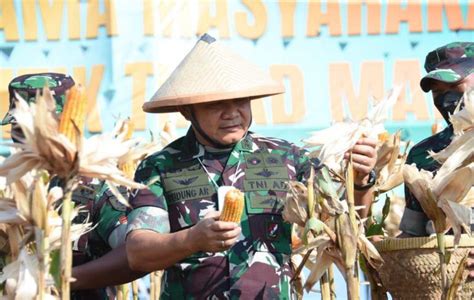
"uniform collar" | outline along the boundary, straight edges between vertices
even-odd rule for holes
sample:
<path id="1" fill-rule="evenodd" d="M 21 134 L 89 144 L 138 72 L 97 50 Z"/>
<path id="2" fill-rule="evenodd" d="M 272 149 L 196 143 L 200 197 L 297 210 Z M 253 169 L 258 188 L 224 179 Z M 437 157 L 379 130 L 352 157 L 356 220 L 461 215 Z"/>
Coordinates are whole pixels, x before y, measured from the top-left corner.
<path id="1" fill-rule="evenodd" d="M 180 160 L 186 161 L 191 160 L 197 157 L 203 156 L 205 152 L 204 146 L 199 143 L 193 131 L 192 127 L 190 127 L 187 132 L 185 136 L 181 145 L 181 153 Z M 251 152 L 260 148 L 257 145 L 253 140 L 252 136 L 252 132 L 249 131 L 234 147 L 231 151 L 246 152 Z"/>

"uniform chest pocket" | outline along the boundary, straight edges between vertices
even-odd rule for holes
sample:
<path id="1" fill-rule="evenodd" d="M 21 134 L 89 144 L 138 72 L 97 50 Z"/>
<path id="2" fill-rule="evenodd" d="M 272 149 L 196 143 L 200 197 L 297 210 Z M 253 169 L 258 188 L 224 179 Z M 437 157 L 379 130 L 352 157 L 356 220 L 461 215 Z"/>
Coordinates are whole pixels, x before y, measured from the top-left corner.
<path id="1" fill-rule="evenodd" d="M 246 170 L 245 178 L 243 183 L 246 194 L 246 206 L 248 215 L 255 214 L 267 213 L 272 214 L 281 214 L 286 196 L 287 192 L 287 185 L 288 177 L 286 167 L 281 167 L 267 168 L 254 168 Z"/>
<path id="2" fill-rule="evenodd" d="M 164 195 L 168 205 L 168 209 L 170 224 L 170 228 L 171 232 L 175 232 L 193 225 L 197 223 L 209 211 L 216 208 L 215 198 L 215 189 L 209 184 L 207 175 L 200 172 L 184 172 L 184 174 L 180 173 L 175 176 L 167 176 L 162 179 L 164 191 Z"/>

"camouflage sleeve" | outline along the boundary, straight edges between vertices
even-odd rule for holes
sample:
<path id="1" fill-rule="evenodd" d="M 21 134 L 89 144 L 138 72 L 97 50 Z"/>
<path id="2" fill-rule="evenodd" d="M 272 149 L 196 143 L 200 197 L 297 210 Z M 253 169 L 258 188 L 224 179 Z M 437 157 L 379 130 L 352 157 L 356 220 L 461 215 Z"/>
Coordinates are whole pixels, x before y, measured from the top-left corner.
<path id="1" fill-rule="evenodd" d="M 134 230 L 142 229 L 155 231 L 161 233 L 170 233 L 170 227 L 168 215 L 168 209 L 157 167 L 153 161 L 144 160 L 137 169 L 135 176 L 135 181 L 142 183 L 148 186 L 147 188 L 141 190 L 137 190 L 132 193 L 130 197 L 130 202 L 132 209 L 127 216 L 128 220 L 128 224 L 126 234 Z"/>
<path id="2" fill-rule="evenodd" d="M 93 214 L 93 221 L 97 225 L 95 230 L 102 240 L 108 243 L 111 248 L 114 248 L 123 243 L 125 240 L 124 232 L 123 228 L 126 228 L 127 220 L 126 213 L 127 207 L 118 201 L 116 197 L 112 193 L 106 184 L 104 182 L 99 192 L 94 203 Z M 119 187 L 119 190 L 125 198 L 128 198 L 128 190 L 123 187 Z"/>

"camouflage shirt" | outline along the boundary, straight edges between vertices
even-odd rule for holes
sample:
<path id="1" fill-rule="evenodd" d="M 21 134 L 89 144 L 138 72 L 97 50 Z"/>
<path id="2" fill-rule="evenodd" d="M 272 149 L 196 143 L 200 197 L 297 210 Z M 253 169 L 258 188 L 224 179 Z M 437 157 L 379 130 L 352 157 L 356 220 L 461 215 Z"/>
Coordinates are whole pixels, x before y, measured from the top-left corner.
<path id="1" fill-rule="evenodd" d="M 206 253 L 200 252 L 184 259 L 165 271 L 162 299 L 220 299 L 225 298 L 238 299 L 290 299 L 290 285 L 293 269 L 290 260 L 291 225 L 283 221 L 281 214 L 283 202 L 287 192 L 287 181 L 292 180 L 303 180 L 309 175 L 310 163 L 305 151 L 292 144 L 279 139 L 262 137 L 250 133 L 233 147 L 224 166 L 215 155 L 197 142 L 191 129 L 187 135 L 170 144 L 161 151 L 145 159 L 138 168 L 134 180 L 147 184 L 149 189 L 139 190 L 130 200 L 133 209 L 128 216 L 128 231 L 143 229 L 151 230 L 161 233 L 175 232 L 192 226 L 204 217 L 206 213 L 217 208 L 217 198 L 216 189 L 210 177 L 220 186 L 232 185 L 245 193 L 245 208 L 241 222 L 242 233 L 237 242 L 228 251 L 216 253 Z"/>
<path id="2" fill-rule="evenodd" d="M 90 245 L 90 253 L 95 258 L 99 257 L 107 253 L 107 252 L 125 242 L 125 235 L 127 224 L 127 219 L 126 215 L 127 207 L 118 201 L 116 197 L 112 193 L 106 183 L 104 182 L 100 188 L 91 210 L 91 219 L 95 227 L 91 234 L 89 241 Z M 128 189 L 120 186 L 119 190 L 125 198 L 128 198 Z"/>
<path id="3" fill-rule="evenodd" d="M 416 164 L 417 168 L 436 173 L 440 167 L 439 163 L 429 156 L 429 151 L 438 152 L 444 149 L 450 144 L 453 137 L 453 129 L 451 125 L 448 125 L 445 129 L 438 133 L 425 139 L 414 146 L 410 151 L 407 158 L 406 164 Z M 406 209 L 400 225 L 401 230 L 410 234 L 420 236 L 429 234 L 426 230 L 426 224 L 429 219 L 424 212 L 419 202 L 405 184 L 405 191 Z"/>
<path id="4" fill-rule="evenodd" d="M 80 204 L 83 208 L 80 213 L 73 221 L 75 223 L 92 222 L 93 229 L 80 237 L 74 245 L 73 265 L 81 265 L 104 255 L 120 244 L 124 243 L 126 224 L 125 206 L 121 205 L 112 194 L 105 183 L 94 183 L 84 178 L 79 186 L 73 193 L 72 199 L 76 206 Z M 87 299 L 108 299 L 107 293 L 105 288 L 98 288 L 96 289 L 73 291 L 70 298 L 74 300 Z M 127 189 L 120 187 L 118 189 L 124 194 L 128 194 Z"/>
<path id="5" fill-rule="evenodd" d="M 78 224 L 90 221 L 90 216 L 92 211 L 95 198 L 99 187 L 97 183 L 90 179 L 82 177 L 78 186 L 72 193 L 72 200 L 77 208 L 78 205 L 82 207 L 78 215 L 72 221 L 73 224 Z M 91 252 L 91 242 L 97 234 L 92 230 L 80 236 L 80 237 L 73 245 L 73 266 L 85 264 L 93 259 Z M 105 289 L 91 289 L 89 290 L 85 290 L 71 291 L 71 299 L 75 300 L 90 299 L 107 299 L 107 297 Z M 105 243 L 101 243 L 101 248 L 105 248 L 107 246 Z"/>

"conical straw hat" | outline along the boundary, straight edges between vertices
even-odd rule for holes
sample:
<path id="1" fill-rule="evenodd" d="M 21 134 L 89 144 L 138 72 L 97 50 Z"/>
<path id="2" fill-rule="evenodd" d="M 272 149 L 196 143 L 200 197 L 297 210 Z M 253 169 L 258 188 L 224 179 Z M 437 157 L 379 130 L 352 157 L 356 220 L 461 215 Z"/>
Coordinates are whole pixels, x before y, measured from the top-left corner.
<path id="1" fill-rule="evenodd" d="M 177 111 L 177 106 L 248 97 L 254 99 L 282 93 L 284 92 L 284 87 L 275 81 L 265 72 L 258 67 L 239 56 L 210 36 L 205 33 L 199 40 L 193 48 L 149 101 L 142 106 L 145 112 L 157 113 Z"/>

